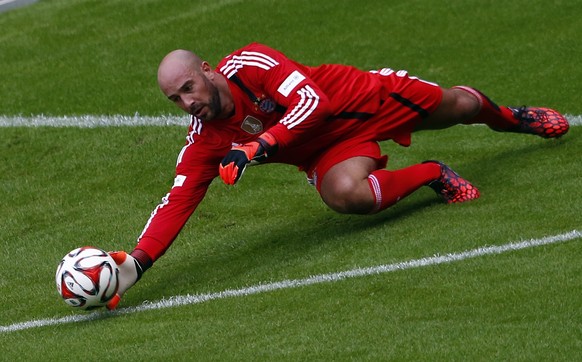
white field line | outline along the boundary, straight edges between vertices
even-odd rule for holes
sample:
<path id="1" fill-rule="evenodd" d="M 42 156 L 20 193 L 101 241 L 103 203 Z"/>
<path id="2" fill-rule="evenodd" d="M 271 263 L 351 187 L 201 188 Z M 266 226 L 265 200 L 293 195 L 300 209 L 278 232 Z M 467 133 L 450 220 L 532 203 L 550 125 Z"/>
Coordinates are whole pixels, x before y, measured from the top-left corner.
<path id="1" fill-rule="evenodd" d="M 284 289 L 297 288 L 317 284 L 335 282 L 347 279 L 387 273 L 397 271 L 442 264 L 485 256 L 498 254 L 535 247 L 569 241 L 582 238 L 582 232 L 575 230 L 561 234 L 523 241 L 494 246 L 487 246 L 467 251 L 444 255 L 438 255 L 391 264 L 355 269 L 333 273 L 317 275 L 301 279 L 287 280 L 256 285 L 239 289 L 228 290 L 207 294 L 176 296 L 153 302 L 147 302 L 135 307 L 121 308 L 114 311 L 99 311 L 88 314 L 77 314 L 59 318 L 53 318 L 28 321 L 0 327 L 0 333 L 5 333 L 47 326 L 90 321 L 120 315 L 197 304 L 215 300 L 236 297 L 241 297 Z"/>
<path id="2" fill-rule="evenodd" d="M 33 116 L 0 116 L 0 127 L 70 127 L 89 128 L 119 126 L 170 126 L 174 125 L 185 126 L 189 124 L 189 116 L 175 116 L 171 115 L 154 117 L 152 116 L 141 116 L 137 114 L 133 116 L 115 115 L 108 116 L 100 115 L 66 116 L 47 116 L 43 115 Z M 576 126 L 582 125 L 582 115 L 565 115 L 571 125 Z"/>
<path id="3" fill-rule="evenodd" d="M 172 115 L 154 117 L 146 116 L 141 116 L 137 114 L 133 116 L 115 115 L 107 116 L 101 115 L 65 116 L 47 116 L 43 115 L 33 116 L 0 116 L 0 127 L 72 127 L 85 128 L 129 126 L 173 126 L 171 125 L 186 126 L 189 124 L 189 116 L 170 116 Z"/>
<path id="4" fill-rule="evenodd" d="M 0 2 L 0 6 L 5 5 L 19 1 L 17 0 L 1 0 Z"/>

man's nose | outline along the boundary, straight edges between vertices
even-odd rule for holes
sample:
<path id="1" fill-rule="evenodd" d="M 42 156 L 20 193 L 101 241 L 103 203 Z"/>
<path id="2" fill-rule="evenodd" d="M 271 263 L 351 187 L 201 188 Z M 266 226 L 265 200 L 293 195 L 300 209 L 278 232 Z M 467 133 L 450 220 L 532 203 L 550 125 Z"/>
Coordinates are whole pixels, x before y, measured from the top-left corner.
<path id="1" fill-rule="evenodd" d="M 189 110 L 193 108 L 195 104 L 195 102 L 193 98 L 187 95 L 183 95 L 180 97 L 184 108 Z"/>

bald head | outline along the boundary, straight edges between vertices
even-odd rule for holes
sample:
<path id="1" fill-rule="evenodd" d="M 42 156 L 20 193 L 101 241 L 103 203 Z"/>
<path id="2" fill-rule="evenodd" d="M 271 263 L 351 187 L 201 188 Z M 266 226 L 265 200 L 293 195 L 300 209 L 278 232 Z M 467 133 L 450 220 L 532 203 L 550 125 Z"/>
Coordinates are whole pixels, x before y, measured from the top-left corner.
<path id="1" fill-rule="evenodd" d="M 195 72 L 200 72 L 202 67 L 203 61 L 197 55 L 190 51 L 181 49 L 179 49 L 171 52 L 166 55 L 161 62 L 158 68 L 158 83 L 163 92 L 165 87 L 169 83 L 176 80 L 176 78 L 185 74 L 191 74 Z"/>
<path id="2" fill-rule="evenodd" d="M 191 114 L 203 120 L 226 117 L 233 113 L 234 105 L 231 93 L 224 77 L 213 70 L 208 63 L 189 50 L 178 49 L 171 52 L 164 57 L 158 68 L 158 84 L 165 96 L 186 112 Z"/>

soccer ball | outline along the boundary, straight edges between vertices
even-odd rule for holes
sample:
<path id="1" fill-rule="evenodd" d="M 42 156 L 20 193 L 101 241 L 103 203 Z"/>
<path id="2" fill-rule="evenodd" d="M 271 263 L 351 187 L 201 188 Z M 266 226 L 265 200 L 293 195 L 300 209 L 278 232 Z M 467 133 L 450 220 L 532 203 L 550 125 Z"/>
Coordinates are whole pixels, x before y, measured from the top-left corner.
<path id="1" fill-rule="evenodd" d="M 58 265 L 55 278 L 57 290 L 60 296 L 64 299 L 65 303 L 72 307 L 87 310 L 103 306 L 114 297 L 118 289 L 118 268 L 116 263 L 108 253 L 100 249 L 88 246 L 75 249 L 65 255 Z"/>

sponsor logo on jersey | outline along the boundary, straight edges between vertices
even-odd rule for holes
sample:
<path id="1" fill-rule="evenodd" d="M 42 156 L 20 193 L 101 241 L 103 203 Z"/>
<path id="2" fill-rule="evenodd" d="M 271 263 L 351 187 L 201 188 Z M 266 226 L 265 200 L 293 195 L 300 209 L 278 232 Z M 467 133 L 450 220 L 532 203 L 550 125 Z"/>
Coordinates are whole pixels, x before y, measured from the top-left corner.
<path id="1" fill-rule="evenodd" d="M 282 94 L 283 96 L 288 97 L 291 92 L 299 83 L 305 79 L 305 75 L 304 77 L 299 71 L 295 70 L 281 83 L 278 89 L 278 92 Z"/>
<path id="2" fill-rule="evenodd" d="M 250 116 L 246 116 L 241 125 L 241 129 L 250 134 L 258 134 L 262 132 L 263 130 L 263 125 L 261 121 L 254 117 Z"/>

